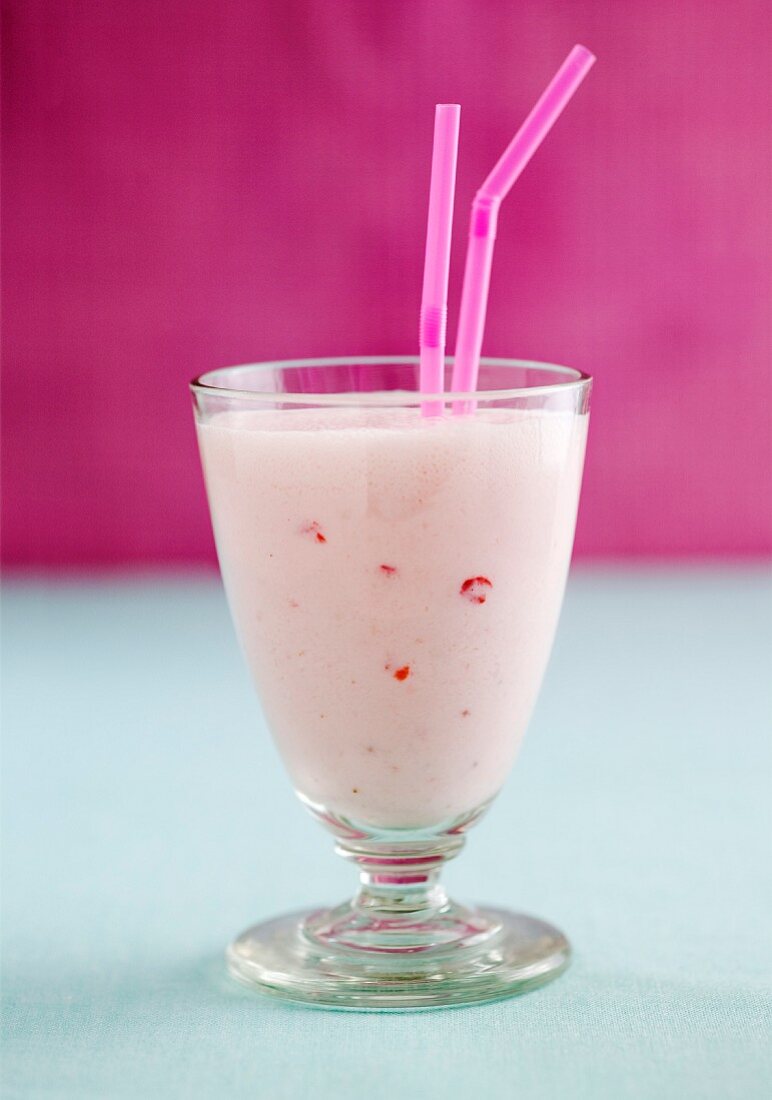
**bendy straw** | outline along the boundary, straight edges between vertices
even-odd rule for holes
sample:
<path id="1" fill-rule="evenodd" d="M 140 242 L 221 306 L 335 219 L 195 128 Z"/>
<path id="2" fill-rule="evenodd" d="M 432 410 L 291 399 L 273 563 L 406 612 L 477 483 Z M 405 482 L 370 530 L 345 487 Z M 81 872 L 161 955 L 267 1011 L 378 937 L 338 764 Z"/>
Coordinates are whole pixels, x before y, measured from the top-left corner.
<path id="1" fill-rule="evenodd" d="M 444 390 L 444 368 L 447 310 L 447 300 L 460 114 L 460 106 L 455 104 L 437 104 L 435 118 L 425 260 L 420 320 L 420 392 L 438 394 Z M 440 416 L 444 408 L 441 402 L 427 402 L 421 405 L 423 416 Z"/>
<path id="2" fill-rule="evenodd" d="M 452 385 L 452 392 L 470 392 L 476 390 L 486 312 L 499 206 L 574 94 L 597 58 L 582 45 L 576 44 L 473 199 L 459 319 Z M 453 406 L 454 413 L 473 412 L 474 402 L 457 401 Z"/>

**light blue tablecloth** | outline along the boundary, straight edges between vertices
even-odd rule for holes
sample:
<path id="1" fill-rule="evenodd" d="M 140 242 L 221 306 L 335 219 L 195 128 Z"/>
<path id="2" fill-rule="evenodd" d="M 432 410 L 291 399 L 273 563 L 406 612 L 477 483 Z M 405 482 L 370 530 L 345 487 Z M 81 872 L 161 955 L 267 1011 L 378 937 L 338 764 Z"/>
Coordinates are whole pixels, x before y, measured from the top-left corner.
<path id="1" fill-rule="evenodd" d="M 759 569 L 743 572 L 579 572 L 572 578 L 555 654 L 523 754 L 504 793 L 447 877 L 456 895 L 505 904 L 548 917 L 567 930 L 577 953 L 569 973 L 545 989 L 499 1005 L 391 1016 L 321 1012 L 259 998 L 224 978 L 221 952 L 228 938 L 256 919 L 313 902 L 335 901 L 353 889 L 352 872 L 332 854 L 330 841 L 296 803 L 265 731 L 233 637 L 220 587 L 212 581 L 152 580 L 85 585 L 10 585 L 4 598 L 4 966 L 6 1098 L 287 1098 L 481 1097 L 492 1100 L 767 1099 L 772 1093 L 772 947 L 770 590 Z"/>

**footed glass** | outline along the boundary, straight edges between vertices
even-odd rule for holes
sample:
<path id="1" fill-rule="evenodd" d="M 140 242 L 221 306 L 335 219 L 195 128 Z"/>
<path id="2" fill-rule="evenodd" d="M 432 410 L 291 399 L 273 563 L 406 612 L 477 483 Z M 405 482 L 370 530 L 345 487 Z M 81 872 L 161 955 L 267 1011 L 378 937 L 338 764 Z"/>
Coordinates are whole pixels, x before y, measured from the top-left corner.
<path id="1" fill-rule="evenodd" d="M 540 919 L 450 901 L 439 879 L 444 862 L 460 853 L 468 829 L 485 813 L 511 768 L 534 705 L 552 645 L 571 553 L 587 430 L 591 379 L 569 368 L 514 360 L 483 360 L 477 394 L 423 395 L 416 393 L 418 361 L 411 357 L 359 357 L 246 365 L 209 372 L 191 383 L 201 454 L 220 564 L 231 611 L 268 723 L 301 801 L 336 838 L 336 851 L 355 865 L 361 883 L 355 898 L 336 907 L 283 916 L 245 931 L 227 949 L 229 972 L 247 985 L 297 1001 L 342 1008 L 405 1009 L 481 1002 L 520 993 L 556 977 L 568 964 L 571 949 L 563 933 Z M 472 402 L 464 415 L 452 415 L 450 401 Z M 425 415 L 434 400 L 444 403 L 444 415 Z"/>

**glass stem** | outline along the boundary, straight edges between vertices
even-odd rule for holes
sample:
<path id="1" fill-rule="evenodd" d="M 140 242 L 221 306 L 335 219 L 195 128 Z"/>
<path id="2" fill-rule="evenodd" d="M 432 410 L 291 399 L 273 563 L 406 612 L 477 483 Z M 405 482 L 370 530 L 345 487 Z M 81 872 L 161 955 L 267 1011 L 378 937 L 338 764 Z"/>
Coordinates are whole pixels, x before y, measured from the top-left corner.
<path id="1" fill-rule="evenodd" d="M 414 922 L 418 919 L 427 919 L 446 910 L 450 903 L 446 892 L 439 880 L 444 863 L 458 854 L 464 843 L 464 837 L 460 835 L 436 839 L 426 843 L 412 842 L 403 845 L 356 841 L 340 839 L 335 847 L 338 854 L 356 864 L 360 880 L 360 888 L 352 904 L 353 909 L 369 920 L 382 920 L 392 922 L 403 920 Z"/>

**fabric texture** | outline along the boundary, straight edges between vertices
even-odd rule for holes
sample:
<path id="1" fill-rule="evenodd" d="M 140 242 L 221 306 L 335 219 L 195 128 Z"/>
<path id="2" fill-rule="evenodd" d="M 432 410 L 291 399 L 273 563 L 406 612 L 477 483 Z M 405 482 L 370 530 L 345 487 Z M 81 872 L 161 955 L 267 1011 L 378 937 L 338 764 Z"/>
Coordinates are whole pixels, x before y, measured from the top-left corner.
<path id="1" fill-rule="evenodd" d="M 772 496 L 769 408 L 772 124 L 768 73 L 772 26 L 770 0 L 517 0 L 131 0 L 5 0 L 3 29 L 4 561 L 41 567 L 214 561 L 202 483 L 191 475 L 197 455 L 185 383 L 213 367 L 265 359 L 416 352 L 435 102 L 460 102 L 462 109 L 448 338 L 453 349 L 472 196 L 573 44 L 582 41 L 599 61 L 501 209 L 484 353 L 566 363 L 595 375 L 594 414 L 577 542 L 578 556 L 760 555 L 772 548 L 772 523 L 757 501 Z"/>
<path id="2" fill-rule="evenodd" d="M 655 573 L 580 573 L 572 577 L 555 653 L 525 747 L 505 790 L 446 877 L 452 893 L 543 915 L 567 931 L 576 952 L 571 970 L 545 989 L 496 1005 L 390 1016 L 324 1012 L 264 999 L 231 983 L 224 974 L 223 946 L 248 924 L 274 913 L 340 899 L 353 889 L 353 876 L 294 798 L 259 714 L 218 584 L 205 580 L 9 586 L 4 599 L 4 1098 L 214 1100 L 392 1099 L 396 1095 L 497 1100 L 767 1100 L 771 1078 L 772 978 L 770 816 L 769 584 L 760 572 Z"/>

